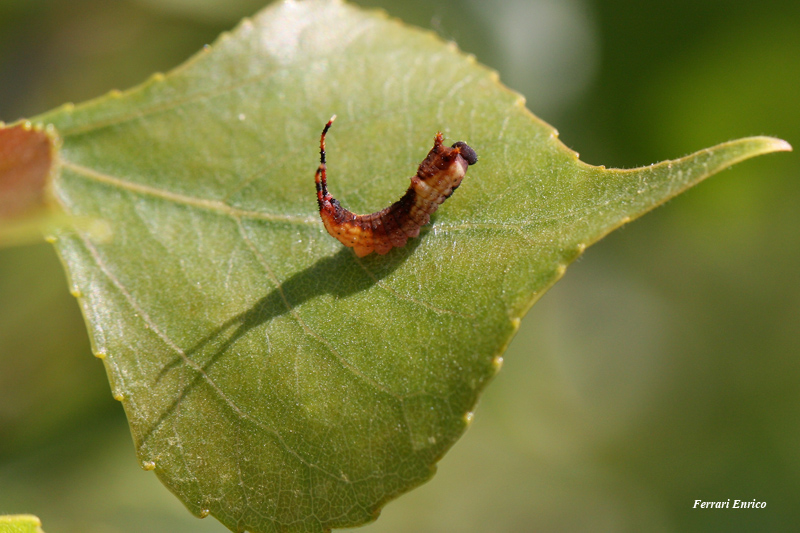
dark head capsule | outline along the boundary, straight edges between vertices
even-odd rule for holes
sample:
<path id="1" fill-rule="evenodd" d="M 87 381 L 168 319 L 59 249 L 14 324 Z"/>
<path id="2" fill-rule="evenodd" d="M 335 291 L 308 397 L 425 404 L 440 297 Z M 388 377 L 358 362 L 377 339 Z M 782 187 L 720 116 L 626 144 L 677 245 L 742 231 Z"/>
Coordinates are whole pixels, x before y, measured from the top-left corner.
<path id="1" fill-rule="evenodd" d="M 458 148 L 460 151 L 460 155 L 467 161 L 469 165 L 473 165 L 478 161 L 478 157 L 475 151 L 463 141 L 460 141 L 453 144 L 451 148 Z"/>

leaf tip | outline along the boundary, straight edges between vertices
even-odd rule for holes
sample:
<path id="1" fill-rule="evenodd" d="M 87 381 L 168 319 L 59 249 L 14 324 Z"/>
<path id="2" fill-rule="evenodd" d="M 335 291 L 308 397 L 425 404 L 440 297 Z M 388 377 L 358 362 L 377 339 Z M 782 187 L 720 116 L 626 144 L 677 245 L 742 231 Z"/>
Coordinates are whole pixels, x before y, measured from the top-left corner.
<path id="1" fill-rule="evenodd" d="M 732 141 L 731 144 L 740 143 L 749 147 L 747 151 L 749 153 L 748 157 L 753 156 L 776 152 L 784 152 L 793 151 L 791 144 L 782 139 L 766 136 L 759 136 L 749 138 L 741 139 L 737 141 Z"/>
<path id="2" fill-rule="evenodd" d="M 773 151 L 783 151 L 790 152 L 794 150 L 791 144 L 784 140 L 775 138 L 770 138 L 772 141 Z"/>

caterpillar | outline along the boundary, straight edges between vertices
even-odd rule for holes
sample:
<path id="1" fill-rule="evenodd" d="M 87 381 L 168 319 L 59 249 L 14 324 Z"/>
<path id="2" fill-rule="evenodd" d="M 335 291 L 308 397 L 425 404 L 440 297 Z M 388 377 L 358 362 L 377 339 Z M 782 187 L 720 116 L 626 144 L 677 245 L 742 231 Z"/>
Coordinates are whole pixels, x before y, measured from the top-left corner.
<path id="1" fill-rule="evenodd" d="M 421 227 L 428 223 L 431 215 L 459 187 L 469 166 L 475 164 L 478 159 L 476 152 L 464 142 L 456 142 L 450 147 L 444 146 L 442 132 L 436 134 L 433 147 L 419 166 L 406 193 L 392 205 L 374 213 L 363 215 L 355 214 L 345 208 L 327 191 L 327 179 L 325 138 L 336 116 L 334 115 L 323 128 L 320 139 L 320 163 L 315 175 L 315 179 L 320 216 L 328 233 L 346 246 L 352 248 L 359 258 L 374 252 L 382 255 L 388 253 L 392 248 L 404 246 L 409 238 L 418 237 Z"/>

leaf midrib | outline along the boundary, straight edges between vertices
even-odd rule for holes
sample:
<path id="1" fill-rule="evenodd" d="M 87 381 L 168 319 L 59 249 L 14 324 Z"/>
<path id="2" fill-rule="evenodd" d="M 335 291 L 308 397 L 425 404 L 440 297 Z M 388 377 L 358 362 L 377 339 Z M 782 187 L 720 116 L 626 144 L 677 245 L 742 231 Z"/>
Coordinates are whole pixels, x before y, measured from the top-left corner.
<path id="1" fill-rule="evenodd" d="M 65 168 L 79 175 L 101 183 L 114 186 L 134 193 L 153 197 L 179 204 L 194 207 L 227 215 L 236 218 L 247 218 L 273 221 L 301 225 L 317 225 L 317 218 L 312 216 L 301 216 L 269 213 L 240 209 L 220 201 L 204 199 L 185 195 L 121 179 L 116 177 L 60 158 L 59 162 L 60 168 Z"/>

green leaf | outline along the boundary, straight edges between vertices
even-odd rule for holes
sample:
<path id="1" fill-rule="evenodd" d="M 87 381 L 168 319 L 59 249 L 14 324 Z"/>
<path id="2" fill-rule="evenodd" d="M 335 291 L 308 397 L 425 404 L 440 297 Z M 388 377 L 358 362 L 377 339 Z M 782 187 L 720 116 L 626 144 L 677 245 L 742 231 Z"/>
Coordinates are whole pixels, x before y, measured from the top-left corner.
<path id="1" fill-rule="evenodd" d="M 38 517 L 31 515 L 6 515 L 4 516 L 0 516 L 0 533 L 43 533 L 41 527 L 41 522 Z"/>
<path id="2" fill-rule="evenodd" d="M 609 170 L 584 164 L 557 139 L 556 131 L 526 111 L 522 98 L 500 85 L 495 74 L 429 33 L 413 30 L 383 16 L 328 0 L 278 3 L 259 14 L 167 76 L 158 75 L 133 91 L 112 94 L 79 107 L 65 106 L 34 121 L 53 125 L 62 141 L 53 191 L 68 215 L 107 222 L 112 236 L 104 242 L 80 227 L 53 236 L 85 315 L 97 356 L 105 362 L 114 395 L 125 407 L 141 464 L 154 472 L 197 516 L 212 514 L 235 531 L 318 531 L 370 522 L 388 500 L 430 478 L 438 461 L 468 426 L 480 392 L 502 364 L 502 355 L 522 316 L 588 244 L 712 174 L 754 155 L 791 148 L 783 140 L 760 137 L 730 142 L 681 159 L 635 170 Z M 333 194 L 354 212 L 374 212 L 400 197 L 439 129 L 452 141 L 467 141 L 481 156 L 455 195 L 444 204 L 420 237 L 384 256 L 358 258 L 326 233 L 318 216 L 313 182 L 320 128 L 334 112 L 340 116 L 329 138 L 329 184 Z"/>

